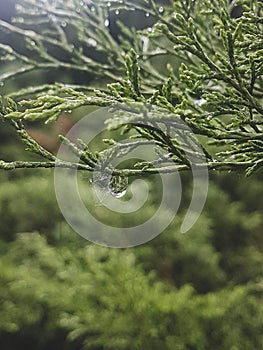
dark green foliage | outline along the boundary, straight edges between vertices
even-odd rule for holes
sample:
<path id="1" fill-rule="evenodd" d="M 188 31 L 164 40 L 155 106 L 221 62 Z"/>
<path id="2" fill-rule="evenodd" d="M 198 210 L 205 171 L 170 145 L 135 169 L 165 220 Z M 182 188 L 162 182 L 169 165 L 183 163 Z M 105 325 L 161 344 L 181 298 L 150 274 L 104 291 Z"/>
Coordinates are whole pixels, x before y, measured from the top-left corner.
<path id="1" fill-rule="evenodd" d="M 225 288 L 220 291 L 197 296 L 194 289 L 188 285 L 176 290 L 168 284 L 157 280 L 154 273 L 145 274 L 141 265 L 136 264 L 136 251 L 121 251 L 91 246 L 73 250 L 66 247 L 55 249 L 47 244 L 44 238 L 36 234 L 25 233 L 19 235 L 16 241 L 9 245 L 8 254 L 1 256 L 1 284 L 7 287 L 1 290 L 1 298 L 5 300 L 1 310 L 1 330 L 4 335 L 14 333 L 14 341 L 17 335 L 23 335 L 22 341 L 29 337 L 36 342 L 36 348 L 41 349 L 53 341 L 60 334 L 67 334 L 68 341 L 74 350 L 76 344 L 85 349 L 171 349 L 228 349 L 233 347 L 242 350 L 261 348 L 263 344 L 262 333 L 262 308 L 259 303 L 260 294 L 255 294 L 255 287 L 241 286 Z M 34 334 L 38 335 L 38 340 L 34 339 Z"/>
<path id="2" fill-rule="evenodd" d="M 11 181 L 9 183 L 3 182 L 0 186 L 1 197 L 0 200 L 1 226 L 1 239 L 11 240 L 16 232 L 29 231 L 40 230 L 47 233 L 55 226 L 57 221 L 61 216 L 59 209 L 56 204 L 56 200 L 53 187 L 51 186 L 50 177 L 46 174 L 40 173 L 38 172 L 37 176 L 19 179 L 15 182 Z M 46 220 L 48 216 L 50 219 Z"/>
<path id="3" fill-rule="evenodd" d="M 38 179 L 43 189 L 38 196 L 39 204 L 32 210 L 33 193 L 28 189 L 37 179 L 33 176 L 22 182 L 20 178 L 11 180 L 9 184 L 11 191 L 7 196 L 6 181 L 0 188 L 1 202 L 8 197 L 13 207 L 12 216 L 11 211 L 2 207 L 1 214 L 10 221 L 18 233 L 25 229 L 29 232 L 11 235 L 8 243 L 1 240 L 0 251 L 0 298 L 1 302 L 0 343 L 4 350 L 13 350 L 24 347 L 36 350 L 63 348 L 71 350 L 80 349 L 178 349 L 253 350 L 262 348 L 262 281 L 263 269 L 262 246 L 262 223 L 257 211 L 261 208 L 245 209 L 250 200 L 242 190 L 242 186 L 253 193 L 259 180 L 241 181 L 232 187 L 232 193 L 226 194 L 216 183 L 224 180 L 230 183 L 236 179 L 231 174 L 217 179 L 211 184 L 207 203 L 204 212 L 195 226 L 185 236 L 178 232 L 183 213 L 179 215 L 174 223 L 159 237 L 143 246 L 125 250 L 115 250 L 92 245 L 81 239 L 54 215 L 56 207 L 51 194 L 52 184 L 47 177 Z M 16 191 L 23 194 L 23 206 L 21 209 L 20 199 L 11 201 Z M 47 222 L 44 228 L 42 219 L 52 215 L 53 219 Z M 25 219 L 30 212 L 32 223 Z M 5 233 L 6 225 L 1 227 L 1 233 Z M 146 214 L 142 210 L 141 219 Z M 223 214 L 228 206 L 229 212 Z M 39 230 L 41 234 L 32 231 Z"/>

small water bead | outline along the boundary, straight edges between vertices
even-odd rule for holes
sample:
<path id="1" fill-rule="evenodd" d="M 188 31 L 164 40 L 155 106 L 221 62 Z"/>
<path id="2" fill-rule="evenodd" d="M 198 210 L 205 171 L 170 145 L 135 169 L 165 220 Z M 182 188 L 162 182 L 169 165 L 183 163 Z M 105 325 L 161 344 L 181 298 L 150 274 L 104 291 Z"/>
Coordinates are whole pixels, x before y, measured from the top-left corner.
<path id="1" fill-rule="evenodd" d="M 198 100 L 197 99 L 194 103 L 196 104 L 194 105 L 201 106 L 207 102 L 207 100 L 203 98 L 202 98 Z"/>
<path id="2" fill-rule="evenodd" d="M 107 28 L 108 27 L 110 23 L 109 20 L 110 19 L 106 19 L 104 22 L 104 24 Z"/>
<path id="3" fill-rule="evenodd" d="M 109 8 L 111 6 L 111 2 L 108 2 L 107 5 Z"/>
<path id="4" fill-rule="evenodd" d="M 111 195 L 115 197 L 116 198 L 120 198 L 124 196 L 126 194 L 128 186 L 128 177 L 124 176 L 117 175 L 113 175 L 110 180 L 110 183 L 108 188 Z"/>
<path id="5" fill-rule="evenodd" d="M 68 26 L 67 25 L 67 24 L 64 20 L 62 23 L 61 21 L 61 26 L 64 27 Z"/>
<path id="6" fill-rule="evenodd" d="M 24 18 L 20 17 L 19 17 L 15 20 L 20 23 L 24 23 L 25 22 Z"/>
<path id="7" fill-rule="evenodd" d="M 119 15 L 120 11 L 118 10 L 116 10 L 115 13 L 117 15 Z"/>
<path id="8" fill-rule="evenodd" d="M 159 7 L 159 13 L 163 13 L 164 12 L 164 8 L 162 7 L 163 6 Z"/>
<path id="9" fill-rule="evenodd" d="M 101 172 L 97 172 L 99 173 L 95 173 L 93 178 L 90 182 L 95 186 L 95 190 L 101 201 L 105 200 L 104 199 L 104 196 L 107 196 L 107 193 L 116 198 L 120 198 L 124 196 L 126 194 L 128 186 L 128 178 L 127 176 L 119 175 L 110 175 L 109 173 Z"/>
<path id="10" fill-rule="evenodd" d="M 148 17 L 151 15 L 147 12 L 146 14 L 145 12 L 145 16 Z"/>
<path id="11" fill-rule="evenodd" d="M 95 47 L 97 46 L 97 41 L 96 40 L 92 38 L 88 38 L 87 41 L 87 42 L 90 46 Z"/>
<path id="12" fill-rule="evenodd" d="M 127 192 L 127 190 L 121 191 L 123 192 L 119 192 L 111 191 L 110 189 L 110 194 L 114 197 L 118 199 L 118 198 L 122 198 Z"/>

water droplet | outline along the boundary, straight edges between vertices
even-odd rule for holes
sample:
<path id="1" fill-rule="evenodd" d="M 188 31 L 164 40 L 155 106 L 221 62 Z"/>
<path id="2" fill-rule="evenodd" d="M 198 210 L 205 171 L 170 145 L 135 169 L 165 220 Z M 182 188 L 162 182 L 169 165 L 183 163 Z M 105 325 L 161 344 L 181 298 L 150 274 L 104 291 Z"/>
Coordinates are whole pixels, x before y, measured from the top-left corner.
<path id="1" fill-rule="evenodd" d="M 97 41 L 96 40 L 92 38 L 88 38 L 87 41 L 90 46 L 96 47 L 97 45 Z"/>
<path id="2" fill-rule="evenodd" d="M 110 194 L 116 198 L 120 198 L 124 196 L 126 194 L 128 185 L 128 178 L 124 176 L 117 175 L 113 175 L 111 178 L 109 186 L 109 190 Z"/>
<path id="3" fill-rule="evenodd" d="M 32 40 L 31 43 L 30 41 L 31 46 L 35 46 L 36 44 L 36 42 Z"/>
<path id="4" fill-rule="evenodd" d="M 92 98 L 89 96 L 87 96 L 86 99 L 87 101 L 91 101 Z"/>
<path id="5" fill-rule="evenodd" d="M 67 24 L 64 20 L 62 23 L 61 21 L 61 26 L 64 27 L 68 26 L 67 25 Z"/>
<path id="6" fill-rule="evenodd" d="M 23 19 L 25 18 L 19 17 L 18 16 L 17 21 L 19 21 L 19 23 L 24 23 L 25 20 Z"/>
<path id="7" fill-rule="evenodd" d="M 4 86 L 4 82 L 2 81 L 0 81 L 0 86 Z"/>
<path id="8" fill-rule="evenodd" d="M 118 10 L 116 10 L 115 13 L 117 15 L 119 15 L 120 11 Z"/>
<path id="9" fill-rule="evenodd" d="M 95 7 L 93 6 L 89 9 L 93 12 L 95 12 Z"/>
<path id="10" fill-rule="evenodd" d="M 109 1 L 107 4 L 108 8 L 109 7 L 111 6 L 111 2 Z"/>
<path id="11" fill-rule="evenodd" d="M 149 17 L 150 15 L 147 11 L 145 14 L 146 17 Z"/>
<path id="12" fill-rule="evenodd" d="M 159 7 L 159 12 L 162 13 L 164 12 L 164 8 L 162 7 L 163 6 Z"/>
<path id="13" fill-rule="evenodd" d="M 150 27 L 147 28 L 148 32 L 152 32 L 152 28 Z"/>
<path id="14" fill-rule="evenodd" d="M 196 104 L 194 105 L 201 106 L 207 102 L 207 100 L 203 98 L 202 98 L 198 100 L 197 99 L 194 103 Z"/>
<path id="15" fill-rule="evenodd" d="M 108 27 L 110 23 L 109 20 L 110 19 L 106 19 L 104 22 L 104 24 L 107 28 Z"/>

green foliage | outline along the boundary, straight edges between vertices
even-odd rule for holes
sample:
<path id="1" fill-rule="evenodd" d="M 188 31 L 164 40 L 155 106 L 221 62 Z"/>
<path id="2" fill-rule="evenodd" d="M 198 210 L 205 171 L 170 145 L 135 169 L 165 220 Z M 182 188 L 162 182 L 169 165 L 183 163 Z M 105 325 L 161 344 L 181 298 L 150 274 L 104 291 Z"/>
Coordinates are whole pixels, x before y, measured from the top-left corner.
<path id="1" fill-rule="evenodd" d="M 9 244 L 8 253 L 1 256 L 1 285 L 5 285 L 6 289 L 1 289 L 1 298 L 5 300 L 1 310 L 0 328 L 2 332 L 34 337 L 34 333 L 39 335 L 38 348 L 50 342 L 59 331 L 67 335 L 68 341 L 85 349 L 157 349 L 226 349 L 235 348 L 240 350 L 261 348 L 263 344 L 262 333 L 262 308 L 259 303 L 260 298 L 250 286 L 240 286 L 202 295 L 196 295 L 194 289 L 188 285 L 178 289 L 173 288 L 165 282 L 157 281 L 154 273 L 145 274 L 136 260 L 136 251 L 121 251 L 91 246 L 73 250 L 66 247 L 55 249 L 47 244 L 45 239 L 35 233 L 25 233 L 19 235 L 13 243 Z"/>
<path id="2" fill-rule="evenodd" d="M 21 178 L 14 182 L 9 182 L 8 187 L 6 182 L 0 183 L 0 189 L 1 197 L 0 202 L 1 224 L 1 238 L 7 240 L 12 240 L 16 232 L 40 230 L 47 233 L 56 225 L 56 221 L 62 217 L 56 204 L 56 200 L 54 190 L 51 185 L 50 177 L 40 172 L 33 177 Z M 47 217 L 53 218 L 47 221 Z"/>
<path id="3" fill-rule="evenodd" d="M 0 341 L 2 348 L 11 350 L 23 347 L 42 350 L 59 348 L 72 349 L 178 349 L 253 350 L 262 348 L 262 294 L 263 258 L 262 221 L 258 211 L 262 209 L 260 204 L 251 209 L 247 191 L 254 195 L 262 190 L 261 177 L 242 181 L 235 186 L 236 177 L 231 174 L 219 177 L 211 184 L 207 203 L 204 212 L 197 223 L 186 236 L 179 233 L 180 222 L 183 218 L 183 211 L 164 233 L 146 245 L 131 249 L 115 250 L 92 245 L 73 233 L 56 213 L 56 205 L 52 192 L 52 183 L 46 173 L 38 170 L 38 174 L 25 179 L 17 178 L 8 180 L 9 192 L 5 181 L 0 188 L 1 237 L 0 246 L 0 298 L 1 302 Z M 138 215 L 142 221 L 154 207 L 154 203 Z M 231 186 L 232 192 L 226 193 L 216 183 L 221 181 L 226 186 Z M 38 197 L 31 189 L 38 183 Z"/>
<path id="4" fill-rule="evenodd" d="M 13 24 L 0 22 L 1 27 L 19 36 L 27 46 L 26 52 L 22 53 L 14 47 L 1 44 L 2 61 L 15 61 L 19 64 L 17 69 L 4 71 L 0 77 L 2 82 L 28 72 L 40 69 L 64 69 L 93 75 L 95 79 L 92 83 L 79 85 L 59 83 L 28 86 L 19 91 L 13 91 L 2 100 L 1 117 L 14 122 L 18 134 L 29 142 L 28 136 L 24 133 L 23 122 L 42 120 L 48 123 L 57 119 L 61 112 L 74 110 L 87 105 L 110 106 L 135 102 L 141 109 L 131 111 L 130 121 L 139 121 L 141 126 L 129 125 L 129 131 L 148 142 L 169 151 L 169 156 L 174 162 L 174 171 L 191 168 L 187 159 L 179 156 L 180 151 L 184 146 L 170 136 L 173 129 L 177 131 L 180 120 L 184 121 L 196 135 L 206 136 L 203 145 L 210 170 L 243 170 L 249 176 L 262 166 L 262 44 L 262 1 L 239 1 L 229 5 L 228 0 L 212 1 L 167 1 L 163 4 L 153 0 L 149 1 L 142 0 L 135 3 L 120 0 L 106 1 L 47 1 L 21 0 L 18 7 L 18 16 Z M 111 34 L 109 24 L 114 13 L 125 13 L 132 11 L 151 19 L 149 28 L 138 31 L 124 24 L 125 18 L 116 21 L 120 31 L 116 39 Z M 55 163 L 53 157 L 36 146 L 28 148 L 44 157 L 44 162 L 0 162 L 2 169 L 13 169 L 20 167 L 53 167 Z M 168 171 L 164 162 L 159 159 L 144 165 L 137 164 L 136 172 L 143 174 L 152 171 L 152 165 L 159 170 Z M 121 113 L 114 127 L 122 129 L 123 125 L 129 124 L 129 118 Z M 79 168 L 93 171 L 88 153 L 86 159 L 82 158 L 79 164 Z M 238 18 L 231 16 L 234 6 L 242 6 L 242 12 Z M 160 70 L 159 62 L 167 59 L 167 68 Z M 125 174 L 132 175 L 135 170 L 132 166 L 125 169 Z M 152 131 L 165 127 L 165 136 Z M 210 145 L 216 145 L 217 153 L 212 155 Z M 125 145 L 116 142 L 116 147 L 121 151 Z M 191 152 L 199 153 L 188 145 Z"/>
<path id="5" fill-rule="evenodd" d="M 86 173 L 105 160 L 111 165 L 112 158 L 127 154 L 136 147 L 152 145 L 167 151 L 174 164 L 173 170 L 189 170 L 189 162 L 184 152 L 185 144 L 170 137 L 171 130 L 177 131 L 184 121 L 198 137 L 206 154 L 209 170 L 244 170 L 249 175 L 262 167 L 262 2 L 241 0 L 229 4 L 227 0 L 213 1 L 136 1 L 20 0 L 16 19 L 11 25 L 0 20 L 0 26 L 20 39 L 11 45 L 0 44 L 1 63 L 0 81 L 7 85 L 11 80 L 23 82 L 23 88 L 2 88 L 1 114 L 1 157 L 0 168 L 8 170 L 19 168 L 54 168 L 56 157 L 37 143 L 27 132 L 27 123 L 53 123 L 61 112 L 78 111 L 80 107 L 111 107 L 132 103 L 133 109 L 121 111 L 108 121 L 109 132 L 104 141 L 112 147 L 94 150 L 80 140 L 76 143 L 61 137 L 72 151 L 81 156 L 78 167 Z M 231 174 L 213 174 L 206 207 L 198 222 L 187 235 L 179 234 L 179 228 L 189 198 L 184 199 L 181 212 L 161 236 L 145 245 L 127 250 L 113 250 L 91 245 L 79 237 L 62 221 L 56 203 L 49 171 L 34 170 L 33 174 L 25 170 L 0 174 L 0 347 L 4 350 L 26 349 L 43 350 L 159 349 L 184 350 L 253 350 L 263 348 L 262 293 L 263 260 L 262 217 L 263 204 L 262 179 L 260 171 L 248 180 Z M 127 183 L 126 176 L 168 171 L 163 158 L 154 161 L 131 163 L 117 171 L 110 184 L 120 192 Z M 55 72 L 63 69 L 82 79 L 69 81 L 68 76 L 38 86 L 36 76 L 28 73 L 48 70 Z M 144 210 L 136 214 L 138 222 L 143 222 L 156 208 L 159 189 L 148 179 L 153 198 Z M 142 17 L 148 23 L 138 30 L 126 24 L 128 15 Z M 23 162 L 17 139 L 35 156 Z M 115 224 L 128 225 L 136 221 L 123 215 Z M 243 6 L 239 18 L 231 16 L 236 5 Z M 118 36 L 112 34 L 112 22 L 115 14 Z M 124 132 L 132 139 L 126 144 L 121 142 Z M 101 212 L 102 218 L 107 220 L 108 212 Z M 60 162 L 61 166 L 69 167 L 73 164 Z M 192 152 L 200 159 L 193 144 Z"/>

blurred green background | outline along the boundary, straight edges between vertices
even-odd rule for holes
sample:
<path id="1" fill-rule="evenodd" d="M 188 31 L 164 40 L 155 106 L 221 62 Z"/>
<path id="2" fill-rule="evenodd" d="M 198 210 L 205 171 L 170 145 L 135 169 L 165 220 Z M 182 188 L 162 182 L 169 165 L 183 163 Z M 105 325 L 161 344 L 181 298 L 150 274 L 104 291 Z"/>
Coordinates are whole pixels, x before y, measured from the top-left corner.
<path id="1" fill-rule="evenodd" d="M 211 174 L 208 198 L 203 213 L 193 228 L 186 234 L 181 234 L 179 229 L 191 197 L 191 178 L 189 174 L 182 174 L 184 196 L 180 211 L 173 223 L 158 237 L 144 245 L 128 249 L 113 249 L 97 246 L 86 241 L 72 231 L 63 218 L 56 202 L 53 185 L 53 170 L 18 170 L 11 172 L 0 171 L 0 350 L 55 350 L 146 349 L 167 350 L 263 350 L 263 237 L 262 233 L 263 189 L 262 184 L 263 174 L 259 173 L 248 179 L 241 174 L 223 173 Z M 0 159 L 8 160 L 33 158 L 24 151 L 24 146 L 9 125 L 0 121 Z M 138 213 L 142 220 L 155 211 L 159 193 L 153 188 L 151 202 L 145 210 Z M 0 16 L 9 21 L 13 2 L 1 1 Z M 3 42 L 13 39 L 3 32 L 0 37 Z M 21 86 L 18 80 L 7 87 Z M 154 181 L 149 177 L 149 187 L 154 186 Z M 48 138 L 52 130 L 43 135 Z"/>

